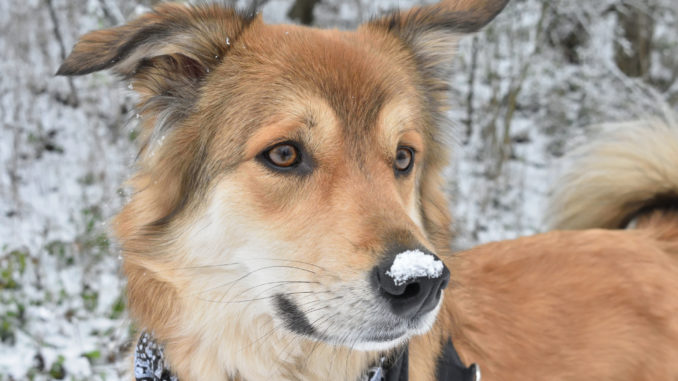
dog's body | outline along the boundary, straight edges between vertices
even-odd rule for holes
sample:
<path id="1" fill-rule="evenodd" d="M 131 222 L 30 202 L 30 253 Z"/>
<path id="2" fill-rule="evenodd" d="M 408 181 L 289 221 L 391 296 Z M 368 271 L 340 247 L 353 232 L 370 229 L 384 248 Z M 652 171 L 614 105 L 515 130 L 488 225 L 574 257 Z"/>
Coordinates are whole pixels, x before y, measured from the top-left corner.
<path id="1" fill-rule="evenodd" d="M 675 380 L 678 375 L 678 301 L 675 294 L 678 288 L 678 214 L 657 212 L 639 225 L 639 229 L 624 231 L 596 230 L 552 233 L 484 245 L 462 253 L 446 262 L 453 271 L 453 280 L 446 293 L 443 308 L 439 316 L 442 332 L 449 332 L 463 361 L 480 363 L 484 380 L 578 380 L 590 378 L 604 380 Z M 413 338 L 409 353 L 438 359 L 427 350 L 433 338 Z M 417 370 L 418 364 L 411 359 L 410 366 Z"/>
<path id="2" fill-rule="evenodd" d="M 548 217 L 555 228 L 581 230 L 555 232 L 485 245 L 457 254 L 445 262 L 453 274 L 440 315 L 441 331 L 450 333 L 463 361 L 480 363 L 484 380 L 678 380 L 678 123 L 651 121 L 606 126 L 607 131 L 571 155 L 575 158 L 557 186 Z"/>
<path id="3" fill-rule="evenodd" d="M 211 4 L 195 7 L 167 4 L 125 26 L 84 36 L 59 70 L 60 75 L 78 75 L 109 68 L 130 81 L 140 96 L 139 110 L 143 128 L 139 170 L 131 182 L 136 192 L 115 221 L 114 228 L 123 248 L 130 309 L 140 328 L 151 332 L 164 347 L 166 360 L 180 380 L 357 380 L 384 355 L 409 343 L 409 379 L 436 380 L 450 337 L 465 363 L 478 362 L 488 380 L 565 380 L 587 378 L 631 380 L 675 378 L 677 373 L 665 359 L 676 358 L 670 344 L 676 343 L 676 304 L 667 291 L 675 287 L 674 220 L 639 220 L 639 230 L 632 232 L 557 233 L 487 246 L 451 257 L 448 207 L 440 187 L 446 152 L 443 134 L 449 64 L 457 38 L 488 23 L 507 3 L 499 0 L 453 0 L 373 20 L 354 32 L 324 31 L 300 27 L 264 25 L 261 19 Z M 440 297 L 451 275 L 434 254 L 441 256 L 452 272 L 452 286 Z M 615 270 L 626 269 L 637 279 L 631 283 Z M 424 261 L 403 270 L 402 265 L 414 257 Z"/>

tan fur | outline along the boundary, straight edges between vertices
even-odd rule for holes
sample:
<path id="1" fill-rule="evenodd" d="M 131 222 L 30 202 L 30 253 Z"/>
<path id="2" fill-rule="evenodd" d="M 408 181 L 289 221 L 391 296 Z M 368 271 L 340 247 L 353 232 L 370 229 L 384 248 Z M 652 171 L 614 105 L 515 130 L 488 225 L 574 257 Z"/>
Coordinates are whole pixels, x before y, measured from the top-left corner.
<path id="1" fill-rule="evenodd" d="M 109 68 L 127 80 L 140 95 L 139 111 L 143 130 L 137 171 L 130 182 L 135 193 L 113 223 L 123 249 L 131 313 L 139 328 L 151 331 L 164 347 L 168 363 L 181 380 L 356 380 L 372 365 L 410 339 L 410 377 L 414 380 L 433 380 L 442 346 L 451 336 L 465 362 L 479 362 L 488 380 L 567 380 L 588 377 L 610 380 L 675 379 L 676 303 L 669 295 L 676 287 L 676 224 L 671 211 L 640 214 L 635 231 L 556 233 L 488 245 L 450 258 L 450 217 L 440 175 L 447 162 L 444 110 L 448 107 L 449 63 L 460 35 L 480 29 L 506 5 L 506 0 L 452 0 L 379 18 L 352 32 L 265 24 L 262 19 L 213 5 L 191 6 L 165 4 L 125 26 L 86 34 L 59 70 L 59 74 L 76 75 Z M 633 193 L 618 193 L 580 168 L 585 181 L 572 180 L 566 194 L 587 195 L 583 182 L 600 189 L 590 194 L 599 201 L 607 194 L 611 206 L 597 209 L 581 197 L 563 197 L 563 210 L 590 214 L 583 224 L 608 226 L 629 217 L 658 193 L 676 191 L 673 134 L 663 127 L 649 130 L 663 135 L 648 140 L 653 159 L 644 162 L 628 143 L 615 143 L 610 152 L 631 152 L 620 170 L 609 166 L 609 157 L 598 169 L 624 179 Z M 454 275 L 442 304 L 406 324 L 394 318 L 372 281 L 371 273 L 392 247 L 423 247 L 443 257 Z M 263 156 L 268 148 L 289 140 L 303 147 L 305 172 L 286 172 L 269 167 Z M 291 300 L 313 333 L 301 333 L 290 325 L 276 301 L 282 295 Z M 395 153 L 401 145 L 416 150 L 412 174 L 400 176 L 394 170 Z M 643 183 L 628 172 L 636 159 L 653 178 Z"/>
<path id="2" fill-rule="evenodd" d="M 672 380 L 678 377 L 678 315 L 678 299 L 674 296 L 678 286 L 678 238 L 678 215 L 673 214 L 670 220 L 646 229 L 627 231 L 592 230 L 583 232 L 556 232 L 515 240 L 487 244 L 459 254 L 446 262 L 456 276 L 446 292 L 446 298 L 439 322 L 452 339 L 463 361 L 480 364 L 484 380 L 580 380 L 586 378 L 605 380 Z M 421 347 L 441 337 L 434 333 L 412 340 Z M 417 362 L 410 365 L 415 369 L 420 368 Z"/>

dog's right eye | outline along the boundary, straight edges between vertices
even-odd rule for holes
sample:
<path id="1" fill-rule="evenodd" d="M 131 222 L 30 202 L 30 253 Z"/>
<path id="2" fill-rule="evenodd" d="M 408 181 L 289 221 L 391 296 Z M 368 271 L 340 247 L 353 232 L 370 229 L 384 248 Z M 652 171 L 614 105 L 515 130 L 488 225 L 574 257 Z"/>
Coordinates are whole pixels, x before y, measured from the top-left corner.
<path id="1" fill-rule="evenodd" d="M 277 168 L 284 169 L 292 168 L 301 162 L 301 154 L 295 145 L 288 142 L 278 144 L 263 152 L 263 157 L 268 163 Z"/>

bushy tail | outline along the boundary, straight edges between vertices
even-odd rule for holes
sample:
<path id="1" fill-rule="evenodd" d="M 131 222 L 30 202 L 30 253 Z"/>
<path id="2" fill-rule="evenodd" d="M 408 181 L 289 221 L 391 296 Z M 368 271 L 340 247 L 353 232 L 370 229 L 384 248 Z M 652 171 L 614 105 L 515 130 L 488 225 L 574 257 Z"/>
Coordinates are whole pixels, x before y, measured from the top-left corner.
<path id="1" fill-rule="evenodd" d="M 572 162 L 556 185 L 547 216 L 550 227 L 556 229 L 624 228 L 639 213 L 654 207 L 678 207 L 678 124 L 673 121 L 652 120 L 621 123 L 603 126 L 603 132 L 591 142 L 573 152 Z"/>

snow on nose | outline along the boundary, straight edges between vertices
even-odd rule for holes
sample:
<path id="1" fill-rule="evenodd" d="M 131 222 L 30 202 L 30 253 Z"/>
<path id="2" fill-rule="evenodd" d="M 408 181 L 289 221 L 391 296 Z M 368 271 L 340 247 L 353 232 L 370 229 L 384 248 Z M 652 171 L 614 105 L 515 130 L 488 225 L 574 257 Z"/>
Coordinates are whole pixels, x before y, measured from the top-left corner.
<path id="1" fill-rule="evenodd" d="M 390 268 L 385 274 L 392 278 L 396 286 L 402 285 L 413 279 L 425 277 L 430 279 L 441 277 L 444 267 L 443 262 L 438 259 L 434 256 L 416 249 L 399 253 L 395 258 Z"/>

